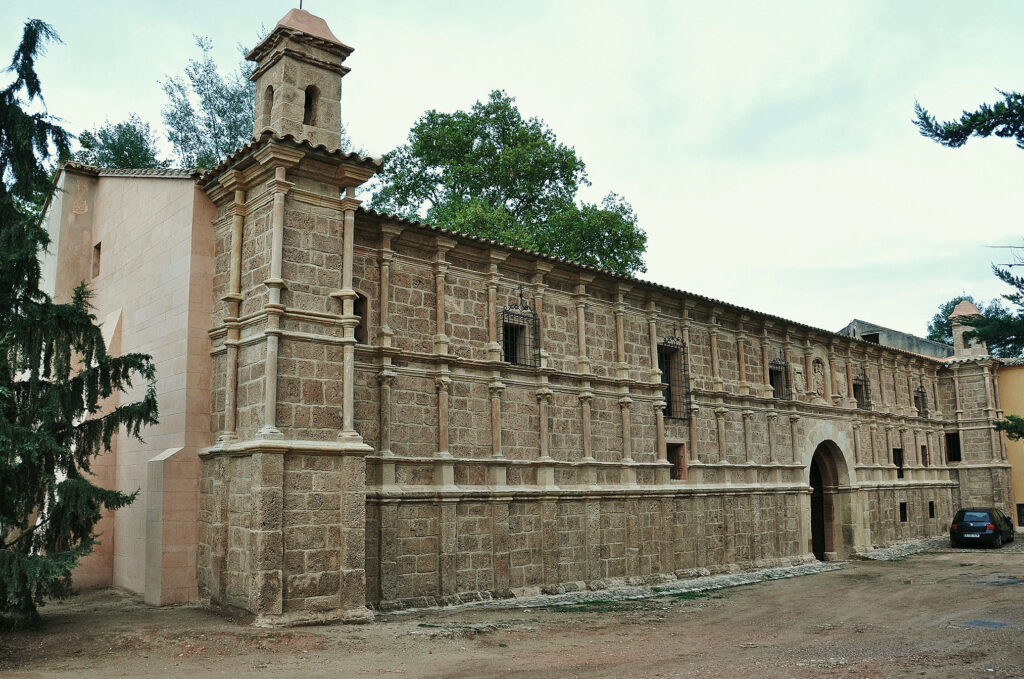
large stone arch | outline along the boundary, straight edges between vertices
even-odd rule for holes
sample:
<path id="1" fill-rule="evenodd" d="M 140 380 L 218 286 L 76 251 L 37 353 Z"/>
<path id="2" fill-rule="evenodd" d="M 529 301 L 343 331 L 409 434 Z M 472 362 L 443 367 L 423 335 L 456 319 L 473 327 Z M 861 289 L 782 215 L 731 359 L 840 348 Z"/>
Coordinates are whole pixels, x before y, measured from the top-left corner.
<path id="1" fill-rule="evenodd" d="M 824 440 L 816 446 L 806 471 L 808 484 L 811 488 L 810 504 L 808 510 L 808 522 L 810 530 L 810 540 L 809 551 L 820 560 L 835 560 L 849 556 L 853 551 L 855 527 L 856 523 L 853 511 L 853 493 L 849 483 L 849 470 L 841 450 L 834 441 Z"/>
<path id="2" fill-rule="evenodd" d="M 851 428 L 848 423 L 822 419 L 809 419 L 801 429 L 796 441 L 796 460 L 804 467 L 802 478 L 808 487 L 801 504 L 802 528 L 806 555 L 814 555 L 812 512 L 813 489 L 811 482 L 812 465 L 816 466 L 822 477 L 823 506 L 821 510 L 825 521 L 826 545 L 818 557 L 828 560 L 844 559 L 864 549 L 871 543 L 868 519 L 858 487 L 854 455 L 855 445 Z"/>

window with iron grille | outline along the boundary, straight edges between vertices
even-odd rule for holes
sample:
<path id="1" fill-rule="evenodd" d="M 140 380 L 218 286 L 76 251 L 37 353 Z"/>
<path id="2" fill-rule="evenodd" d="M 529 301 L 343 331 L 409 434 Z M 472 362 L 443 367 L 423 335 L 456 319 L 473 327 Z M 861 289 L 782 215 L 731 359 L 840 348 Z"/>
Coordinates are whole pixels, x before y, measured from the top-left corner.
<path id="1" fill-rule="evenodd" d="M 522 288 L 520 286 L 518 303 L 504 307 L 502 311 L 502 337 L 503 359 L 510 364 L 531 367 L 540 367 L 539 317 L 524 299 Z"/>
<path id="2" fill-rule="evenodd" d="M 892 457 L 893 463 L 896 467 L 896 476 L 901 479 L 904 478 L 904 452 L 902 448 L 894 448 L 892 451 Z"/>
<path id="3" fill-rule="evenodd" d="M 866 375 L 862 372 L 860 375 L 854 376 L 852 381 L 853 387 L 853 395 L 857 404 L 857 408 L 866 410 L 871 408 L 870 391 L 870 384 Z"/>
<path id="4" fill-rule="evenodd" d="M 769 382 L 773 390 L 773 398 L 784 400 L 792 400 L 792 392 L 788 377 L 788 362 L 781 356 L 769 362 Z"/>
<path id="5" fill-rule="evenodd" d="M 927 418 L 928 416 L 927 397 L 927 393 L 923 386 L 923 385 L 914 390 L 914 405 L 916 409 L 918 417 Z"/>
<path id="6" fill-rule="evenodd" d="M 930 466 L 930 460 L 929 453 L 927 445 L 921 445 L 921 462 L 922 466 Z"/>
<path id="7" fill-rule="evenodd" d="M 666 417 L 681 419 L 687 417 L 686 398 L 687 386 L 686 381 L 685 358 L 685 344 L 681 338 L 667 337 L 657 346 L 658 366 L 661 372 L 661 382 L 666 386 L 662 393 L 665 401 L 664 413 Z"/>

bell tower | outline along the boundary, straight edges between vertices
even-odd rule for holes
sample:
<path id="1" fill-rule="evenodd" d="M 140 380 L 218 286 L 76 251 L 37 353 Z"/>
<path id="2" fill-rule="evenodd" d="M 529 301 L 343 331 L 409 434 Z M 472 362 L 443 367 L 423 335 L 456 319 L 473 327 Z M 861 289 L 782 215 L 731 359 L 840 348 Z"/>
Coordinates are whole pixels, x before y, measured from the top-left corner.
<path id="1" fill-rule="evenodd" d="M 353 50 L 338 40 L 323 19 L 301 9 L 291 9 L 276 25 L 267 37 L 251 50 L 246 59 L 256 62 L 257 66 L 250 78 L 256 84 L 254 138 L 269 130 L 281 136 L 287 135 L 335 150 L 340 147 L 341 113 L 341 79 L 350 69 L 342 64 Z"/>

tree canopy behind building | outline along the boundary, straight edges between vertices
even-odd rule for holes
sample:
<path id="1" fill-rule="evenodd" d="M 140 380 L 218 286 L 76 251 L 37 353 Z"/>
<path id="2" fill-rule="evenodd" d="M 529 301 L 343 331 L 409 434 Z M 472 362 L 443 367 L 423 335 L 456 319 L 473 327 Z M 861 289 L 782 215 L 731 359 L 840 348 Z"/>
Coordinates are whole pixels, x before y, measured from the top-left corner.
<path id="1" fill-rule="evenodd" d="M 143 121 L 137 114 L 132 113 L 126 121 L 115 123 L 108 122 L 96 129 L 83 131 L 78 138 L 79 149 L 74 155 L 74 160 L 90 165 L 114 168 L 167 168 L 168 162 L 158 158 L 157 138 L 147 122 Z"/>
<path id="2" fill-rule="evenodd" d="M 385 155 L 385 165 L 371 201 L 372 207 L 410 219 L 424 219 L 438 226 L 627 274 L 646 270 L 643 260 L 647 240 L 628 201 L 611 192 L 598 205 L 576 201 L 579 189 L 590 184 L 584 163 L 571 147 L 561 144 L 548 126 L 536 117 L 524 119 L 511 96 L 496 89 L 485 102 L 477 101 L 470 110 L 447 113 L 429 110 L 412 126 L 407 142 Z"/>

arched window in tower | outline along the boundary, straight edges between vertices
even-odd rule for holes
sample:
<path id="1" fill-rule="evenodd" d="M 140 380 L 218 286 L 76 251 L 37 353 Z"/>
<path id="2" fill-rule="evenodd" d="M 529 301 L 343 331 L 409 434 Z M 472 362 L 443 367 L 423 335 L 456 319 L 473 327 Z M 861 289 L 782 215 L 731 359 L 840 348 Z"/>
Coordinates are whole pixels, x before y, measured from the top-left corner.
<path id="1" fill-rule="evenodd" d="M 318 88 L 314 85 L 310 85 L 305 90 L 303 125 L 315 125 L 319 94 Z"/>
<path id="2" fill-rule="evenodd" d="M 274 90 L 272 86 L 268 86 L 264 94 L 262 105 L 261 127 L 264 128 L 270 127 L 273 104 Z"/>

